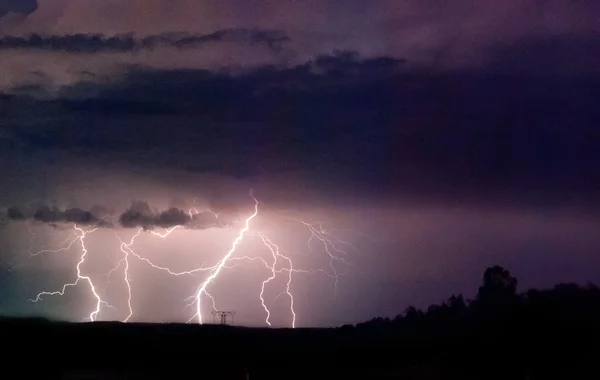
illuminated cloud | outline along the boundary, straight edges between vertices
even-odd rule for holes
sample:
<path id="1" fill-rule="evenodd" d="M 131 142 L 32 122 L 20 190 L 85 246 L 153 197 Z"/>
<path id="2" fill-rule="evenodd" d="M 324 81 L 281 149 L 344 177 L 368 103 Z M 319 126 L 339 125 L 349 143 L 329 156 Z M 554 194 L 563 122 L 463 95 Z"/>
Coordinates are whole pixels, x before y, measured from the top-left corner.
<path id="1" fill-rule="evenodd" d="M 142 228 L 146 230 L 152 230 L 155 228 L 162 228 L 167 229 L 179 226 L 194 229 L 204 229 L 214 227 L 224 227 L 226 223 L 219 220 L 216 214 L 209 211 L 200 212 L 194 209 L 194 212 L 173 207 L 163 211 L 153 211 L 147 202 L 139 201 L 134 201 L 129 209 L 122 213 L 119 219 L 120 224 L 125 228 Z"/>

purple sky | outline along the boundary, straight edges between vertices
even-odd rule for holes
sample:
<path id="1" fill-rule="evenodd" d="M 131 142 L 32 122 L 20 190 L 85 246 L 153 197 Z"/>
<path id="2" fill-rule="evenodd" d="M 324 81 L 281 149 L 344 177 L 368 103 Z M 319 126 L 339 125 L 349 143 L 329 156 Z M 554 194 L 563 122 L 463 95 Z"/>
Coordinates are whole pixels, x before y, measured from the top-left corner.
<path id="1" fill-rule="evenodd" d="M 426 306 L 459 292 L 472 297 L 487 265 L 504 265 L 520 279 L 520 289 L 549 286 L 558 282 L 598 282 L 598 207 L 600 151 L 599 114 L 596 100 L 600 94 L 598 1 L 322 1 L 76 0 L 0 1 L 0 215 L 0 313 L 44 315 L 71 320 L 82 320 L 96 307 L 88 283 L 81 282 L 62 297 L 45 297 L 42 303 L 27 302 L 43 290 L 60 290 L 62 283 L 76 279 L 76 265 L 83 251 L 78 241 L 69 250 L 30 257 L 30 252 L 61 249 L 77 238 L 71 225 L 58 222 L 77 220 L 97 224 L 101 216 L 107 222 L 87 238 L 88 257 L 83 269 L 114 309 L 103 306 L 99 319 L 123 319 L 129 314 L 123 264 L 108 278 L 108 273 L 124 256 L 119 238 L 128 242 L 137 231 L 118 219 L 137 200 L 135 220 L 160 226 L 194 209 L 205 213 L 190 221 L 208 228 L 183 227 L 163 240 L 146 231 L 131 245 L 135 252 L 175 272 L 216 263 L 226 254 L 253 208 L 250 187 L 260 202 L 259 213 L 235 254 L 273 260 L 260 236 L 266 236 L 293 260 L 295 269 L 313 269 L 315 273 L 293 273 L 292 285 L 298 326 L 334 325 L 401 313 L 408 305 Z M 186 300 L 211 273 L 173 277 L 136 258 L 130 258 L 133 321 L 186 321 L 195 313 Z M 264 325 L 266 314 L 259 297 L 262 282 L 269 278 L 269 269 L 254 260 L 223 270 L 210 286 L 218 308 L 236 310 L 240 324 Z M 286 266 L 264 292 L 274 326 L 290 326 L 289 296 L 285 295 Z M 319 222 L 345 252 L 331 267 L 326 247 L 298 220 Z M 214 224 L 208 211 L 218 213 L 224 226 Z M 203 316 L 210 317 L 208 298 L 203 295 Z M 340 274 L 336 292 L 333 277 Z"/>

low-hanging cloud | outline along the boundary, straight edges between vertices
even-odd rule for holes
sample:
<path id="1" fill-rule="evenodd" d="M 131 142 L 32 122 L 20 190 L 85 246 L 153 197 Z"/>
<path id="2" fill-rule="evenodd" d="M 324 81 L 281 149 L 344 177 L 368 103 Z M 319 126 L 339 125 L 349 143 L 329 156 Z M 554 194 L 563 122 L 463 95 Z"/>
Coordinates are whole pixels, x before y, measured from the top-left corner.
<path id="1" fill-rule="evenodd" d="M 77 207 L 71 208 L 67 208 L 63 210 L 55 206 L 41 205 L 35 209 L 32 213 L 25 212 L 16 207 L 11 207 L 7 209 L 5 216 L 9 221 L 32 221 L 52 225 L 73 223 L 79 225 L 100 227 L 109 228 L 111 224 L 90 211 L 87 211 Z"/>
<path id="2" fill-rule="evenodd" d="M 122 213 L 119 219 L 121 226 L 128 228 L 134 228 L 139 227 L 150 230 L 156 227 L 165 228 L 169 228 L 181 225 L 187 225 L 192 218 L 182 210 L 175 208 L 171 208 L 162 212 L 154 212 L 147 203 L 142 201 L 134 201 L 129 209 Z"/>
<path id="3" fill-rule="evenodd" d="M 7 210 L 7 214 L 6 216 L 11 220 L 24 220 L 25 218 L 24 214 L 18 209 L 13 207 L 12 207 Z"/>
<path id="4" fill-rule="evenodd" d="M 103 220 L 99 219 L 89 212 L 78 208 L 65 209 L 64 211 L 57 208 L 51 208 L 46 206 L 38 210 L 37 210 L 33 217 L 34 220 L 47 223 L 77 223 L 89 225 L 94 225 L 96 224 L 101 225 L 105 223 Z"/>
<path id="5" fill-rule="evenodd" d="M 153 210 L 147 202 L 137 200 L 132 202 L 131 206 L 120 215 L 118 219 L 119 225 L 124 228 L 142 228 L 146 230 L 152 230 L 156 228 L 162 228 L 167 229 L 175 227 L 183 227 L 191 229 L 205 229 L 215 227 L 226 227 L 232 223 L 231 215 L 220 218 L 216 213 L 209 211 L 199 211 L 194 208 L 194 212 L 188 211 L 175 207 L 162 211 Z M 59 224 L 74 224 L 102 228 L 114 228 L 115 226 L 105 218 L 111 216 L 105 207 L 96 205 L 88 211 L 77 207 L 62 209 L 54 206 L 40 205 L 35 210 L 27 212 L 16 207 L 9 207 L 1 214 L 2 220 L 13 221 L 31 221 L 55 226 Z"/>
<path id="6" fill-rule="evenodd" d="M 157 211 L 152 209 L 147 202 L 136 200 L 132 204 L 119 218 L 120 225 L 125 228 L 142 228 L 146 230 L 151 230 L 155 228 L 163 228 L 167 229 L 179 226 L 194 229 L 204 229 L 214 227 L 223 227 L 226 225 L 221 223 L 215 214 L 210 211 L 191 213 L 175 207 L 170 208 L 164 211 Z"/>

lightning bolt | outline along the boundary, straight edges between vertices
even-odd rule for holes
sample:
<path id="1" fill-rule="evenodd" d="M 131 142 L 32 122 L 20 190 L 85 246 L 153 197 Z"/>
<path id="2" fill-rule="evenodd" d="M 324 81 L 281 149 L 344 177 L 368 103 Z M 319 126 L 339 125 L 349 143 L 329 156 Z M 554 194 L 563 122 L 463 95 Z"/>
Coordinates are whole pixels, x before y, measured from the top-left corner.
<path id="1" fill-rule="evenodd" d="M 296 327 L 297 319 L 294 297 L 292 293 L 294 276 L 298 274 L 309 274 L 322 273 L 334 280 L 334 295 L 336 294 L 340 275 L 340 264 L 355 266 L 346 259 L 350 253 L 344 249 L 350 249 L 359 252 L 352 244 L 337 237 L 320 222 L 310 222 L 302 219 L 286 218 L 300 224 L 308 233 L 307 247 L 311 253 L 315 244 L 321 244 L 329 260 L 329 269 L 299 269 L 295 267 L 292 257 L 263 232 L 251 229 L 252 223 L 259 215 L 259 202 L 250 189 L 250 196 L 254 202 L 253 212 L 245 219 L 240 220 L 243 225 L 229 249 L 215 265 L 207 266 L 204 262 L 198 267 L 182 271 L 175 271 L 165 266 L 158 265 L 135 250 L 134 246 L 137 240 L 145 232 L 158 239 L 167 239 L 178 229 L 195 227 L 176 226 L 160 232 L 141 228 L 127 241 L 122 240 L 118 234 L 120 258 L 116 264 L 108 273 L 107 289 L 113 275 L 117 273 L 122 274 L 126 293 L 127 314 L 121 321 L 130 322 L 135 313 L 132 304 L 132 285 L 130 271 L 132 259 L 142 262 L 154 269 L 175 277 L 184 276 L 191 276 L 208 273 L 207 277 L 197 286 L 195 291 L 187 300 L 187 306 L 196 310 L 187 323 L 195 322 L 203 324 L 203 301 L 209 301 L 213 310 L 217 311 L 216 300 L 208 290 L 209 286 L 217 281 L 222 271 L 236 267 L 244 262 L 258 262 L 270 273 L 261 283 L 258 297 L 266 314 L 265 325 L 272 326 L 271 318 L 273 314 L 268 305 L 282 297 L 287 297 L 292 329 Z M 68 252 L 78 241 L 81 245 L 82 254 L 76 268 L 78 276 L 74 282 L 65 284 L 60 291 L 39 293 L 32 302 L 40 302 L 45 295 L 64 295 L 67 289 L 75 286 L 84 281 L 88 284 L 92 294 L 96 301 L 96 307 L 89 317 L 89 321 L 96 321 L 103 306 L 114 308 L 102 299 L 90 277 L 83 274 L 81 267 L 85 262 L 88 253 L 84 239 L 97 229 L 87 231 L 75 226 L 75 238 L 71 234 L 63 243 L 64 247 L 52 250 L 43 249 L 35 253 L 30 252 L 30 256 L 34 257 L 44 253 Z M 239 255 L 239 245 L 246 237 L 250 238 L 255 236 L 267 250 L 257 252 L 258 256 L 247 256 Z M 279 275 L 285 276 L 285 285 L 283 291 L 269 303 L 265 296 L 265 292 Z M 236 223 L 225 225 L 220 221 L 217 213 L 207 210 L 215 216 L 216 224 L 213 226 L 228 227 Z M 191 219 L 201 213 L 193 207 L 188 212 Z M 262 253 L 268 253 L 269 257 L 262 257 Z"/>
<path id="2" fill-rule="evenodd" d="M 296 222 L 306 227 L 309 233 L 307 244 L 309 252 L 313 252 L 313 245 L 316 241 L 321 243 L 325 252 L 329 257 L 329 267 L 331 272 L 327 273 L 334 281 L 334 296 L 337 295 L 339 280 L 341 274 L 335 264 L 337 262 L 352 267 L 357 268 L 354 264 L 346 260 L 349 253 L 339 246 L 347 246 L 357 253 L 361 253 L 354 245 L 336 236 L 331 232 L 323 227 L 323 223 L 319 221 L 313 222 L 309 222 L 302 219 L 280 216 L 276 214 L 271 215 Z"/>
<path id="3" fill-rule="evenodd" d="M 31 228 L 29 222 L 26 226 L 29 233 L 31 235 L 29 248 L 28 251 L 30 258 L 37 256 L 44 253 L 54 253 L 65 252 L 69 250 L 75 243 L 78 239 L 77 235 L 74 239 L 70 233 L 65 240 L 58 245 L 63 246 L 62 248 L 54 249 L 43 248 L 37 252 L 33 252 L 33 248 L 35 244 L 36 236 L 37 235 Z M 22 255 L 22 252 L 19 252 L 14 258 L 11 265 L 8 269 L 9 272 L 11 272 L 23 264 L 18 263 Z M 68 243 L 67 247 L 65 245 Z"/>
<path id="4" fill-rule="evenodd" d="M 146 262 L 156 269 L 160 269 L 168 272 L 173 275 L 182 275 L 177 273 L 172 272 L 167 268 L 161 267 L 154 264 L 149 260 L 137 254 L 131 247 L 143 231 L 142 227 L 131 239 L 129 243 L 126 243 L 117 235 L 120 242 L 120 249 L 124 256 L 109 273 L 109 276 L 122 265 L 124 266 L 124 271 L 123 275 L 127 290 L 127 299 L 128 315 L 122 322 L 128 322 L 133 315 L 132 300 L 132 289 L 130 280 L 129 269 L 130 265 L 129 260 L 129 255 L 132 255 L 141 260 Z M 152 235 L 165 239 L 180 226 L 176 226 L 166 230 L 163 234 L 151 230 Z"/>
<path id="5" fill-rule="evenodd" d="M 238 245 L 242 240 L 244 236 L 250 229 L 250 222 L 257 216 L 259 211 L 258 208 L 259 202 L 254 196 L 251 189 L 250 194 L 255 203 L 254 209 L 254 213 L 245 220 L 244 226 L 234 241 L 231 248 L 227 253 L 210 272 L 210 274 L 206 280 L 199 286 L 194 296 L 190 297 L 195 299 L 196 309 L 196 313 L 190 320 L 190 321 L 197 317 L 198 323 L 203 324 L 201 301 L 202 301 L 202 295 L 205 294 L 213 300 L 213 308 L 215 305 L 215 301 L 213 296 L 208 293 L 206 289 L 210 283 L 214 281 L 225 266 L 227 262 L 234 253 Z"/>
<path id="6" fill-rule="evenodd" d="M 117 236 L 120 242 L 120 249 L 124 256 L 118 263 L 114 269 L 109 272 L 109 277 L 113 270 L 114 271 L 122 265 L 124 266 L 124 281 L 126 285 L 127 291 L 127 299 L 128 313 L 127 317 L 122 322 L 128 322 L 133 315 L 133 310 L 131 302 L 132 298 L 132 291 L 129 274 L 129 255 L 132 251 L 131 252 L 130 247 L 134 242 L 136 237 L 141 233 L 139 231 L 131 240 L 129 244 L 124 242 Z"/>
<path id="7" fill-rule="evenodd" d="M 208 271 L 215 271 L 219 269 L 220 262 L 216 265 L 209 267 L 205 267 L 203 262 L 202 266 L 189 270 L 177 272 L 172 270 L 167 267 L 161 266 L 156 264 L 149 259 L 137 253 L 132 247 L 139 236 L 145 231 L 141 227 L 128 243 L 125 242 L 117 235 L 121 243 L 120 249 L 124 256 L 109 273 L 109 276 L 117 270 L 122 265 L 124 265 L 124 277 L 128 293 L 127 304 L 129 313 L 123 322 L 128 322 L 131 318 L 133 314 L 133 310 L 131 302 L 131 286 L 129 274 L 129 259 L 130 255 L 145 263 L 154 269 L 165 272 L 172 276 L 182 276 L 191 275 Z M 151 235 L 162 239 L 166 239 L 173 232 L 181 226 L 177 226 L 166 230 L 163 234 L 154 231 L 150 231 Z M 256 257 L 242 256 L 244 257 L 233 257 L 228 261 L 236 261 L 247 260 L 252 261 L 259 260 L 266 264 L 262 258 Z M 208 292 L 204 293 L 211 299 L 214 311 L 216 309 L 216 300 Z M 237 263 L 232 265 L 222 265 L 222 268 L 230 269 L 236 267 Z"/>
<path id="8" fill-rule="evenodd" d="M 35 299 L 29 301 L 36 303 L 42 301 L 42 296 L 53 296 L 58 295 L 63 296 L 68 288 L 77 286 L 82 280 L 88 283 L 91 292 L 96 301 L 96 308 L 90 313 L 89 318 L 90 321 L 96 321 L 103 305 L 108 307 L 113 308 L 110 304 L 103 300 L 97 291 L 91 278 L 83 274 L 82 273 L 81 267 L 85 262 L 88 251 L 86 247 L 85 240 L 88 234 L 94 233 L 97 229 L 93 229 L 88 231 L 85 231 L 75 225 L 74 228 L 79 234 L 75 241 L 79 240 L 81 244 L 82 254 L 76 267 L 77 275 L 77 279 L 71 283 L 64 284 L 60 291 L 47 292 L 47 291 L 40 292 Z"/>
<path id="9" fill-rule="evenodd" d="M 350 244 L 333 237 L 327 230 L 323 229 L 322 225 L 318 222 L 313 224 L 300 220 L 300 223 L 307 227 L 310 232 L 310 237 L 308 242 L 309 248 L 312 251 L 311 243 L 316 239 L 322 243 L 325 251 L 329 257 L 329 265 L 332 271 L 334 279 L 334 295 L 337 294 L 339 282 L 339 275 L 338 270 L 334 264 L 337 261 L 349 266 L 355 266 L 349 262 L 343 257 L 349 255 L 346 251 L 341 249 L 336 246 L 336 242 Z"/>
<path id="10" fill-rule="evenodd" d="M 45 253 L 54 253 L 65 252 L 69 251 L 74 244 L 79 240 L 80 240 L 80 237 L 77 233 L 76 235 L 73 239 L 70 235 L 59 245 L 64 245 L 68 243 L 68 245 L 64 247 L 56 249 L 42 249 L 36 252 L 31 252 L 31 247 L 29 251 L 30 257 L 33 257 L 38 256 Z M 77 232 L 77 227 L 76 230 Z"/>
<path id="11" fill-rule="evenodd" d="M 265 322 L 271 327 L 270 318 L 270 311 L 265 303 L 264 296 L 265 286 L 271 281 L 275 279 L 278 272 L 287 271 L 288 275 L 288 279 L 286 285 L 286 289 L 284 293 L 288 295 L 290 299 L 290 311 L 292 315 L 292 328 L 295 328 L 296 320 L 296 314 L 294 308 L 294 298 L 290 290 L 292 279 L 292 274 L 294 271 L 292 259 L 280 253 L 280 248 L 270 240 L 263 234 L 259 232 L 259 236 L 264 244 L 271 252 L 273 259 L 273 265 L 269 267 L 271 270 L 271 276 L 262 282 L 260 297 L 262 305 L 267 314 Z M 286 260 L 288 264 L 288 268 L 277 271 L 276 266 L 279 258 Z M 265 265 L 268 266 L 268 265 L 265 261 Z"/>

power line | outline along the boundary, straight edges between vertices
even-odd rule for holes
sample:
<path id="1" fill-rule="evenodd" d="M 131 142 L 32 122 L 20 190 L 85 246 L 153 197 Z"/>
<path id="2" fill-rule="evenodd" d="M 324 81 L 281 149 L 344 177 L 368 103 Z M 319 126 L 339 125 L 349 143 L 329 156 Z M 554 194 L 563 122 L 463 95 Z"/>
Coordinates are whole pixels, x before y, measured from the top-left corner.
<path id="1" fill-rule="evenodd" d="M 236 313 L 235 311 L 214 311 L 212 312 L 213 318 L 213 322 L 216 323 L 217 317 L 217 316 L 220 317 L 220 324 L 222 325 L 226 325 L 228 317 L 230 317 L 232 325 L 234 322 L 234 317 Z"/>

